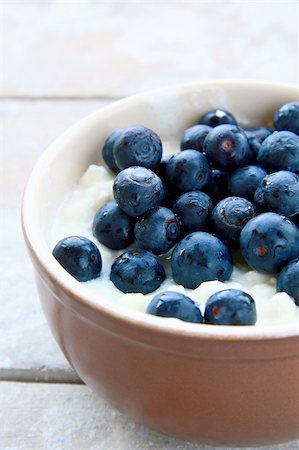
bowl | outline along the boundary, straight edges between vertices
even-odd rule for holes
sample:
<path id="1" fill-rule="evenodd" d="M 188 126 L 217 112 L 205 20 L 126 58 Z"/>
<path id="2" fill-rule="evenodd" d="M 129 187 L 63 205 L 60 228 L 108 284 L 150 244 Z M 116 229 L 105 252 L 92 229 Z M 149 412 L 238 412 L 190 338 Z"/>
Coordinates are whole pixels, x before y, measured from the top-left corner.
<path id="1" fill-rule="evenodd" d="M 33 170 L 24 195 L 22 215 L 24 237 L 35 269 L 37 286 L 43 310 L 53 334 L 68 361 L 84 382 L 122 412 L 157 431 L 181 438 L 211 445 L 247 446 L 280 443 L 298 438 L 299 400 L 299 327 L 270 327 L 266 328 L 201 325 L 160 318 L 125 309 L 111 303 L 108 298 L 97 299 L 96 295 L 65 272 L 52 256 L 49 241 L 50 229 L 56 211 L 62 199 L 91 163 L 101 163 L 100 150 L 107 136 L 116 128 L 139 123 L 151 128 L 158 133 L 163 140 L 175 136 L 177 140 L 184 129 L 196 123 L 199 117 L 208 110 L 220 107 L 232 112 L 244 127 L 270 124 L 274 111 L 281 105 L 298 97 L 297 86 L 250 80 L 222 80 L 186 84 L 157 90 L 126 98 L 93 113 L 69 129 L 46 150 Z"/>

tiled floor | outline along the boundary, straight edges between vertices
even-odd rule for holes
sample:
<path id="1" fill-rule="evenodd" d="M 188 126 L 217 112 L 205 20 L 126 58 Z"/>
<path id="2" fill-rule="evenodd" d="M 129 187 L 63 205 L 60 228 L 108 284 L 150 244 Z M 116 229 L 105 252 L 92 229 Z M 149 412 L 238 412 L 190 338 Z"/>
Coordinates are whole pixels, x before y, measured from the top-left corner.
<path id="1" fill-rule="evenodd" d="M 179 441 L 157 434 L 133 422 L 114 410 L 82 384 L 66 361 L 52 338 L 39 305 L 29 259 L 25 251 L 19 222 L 21 198 L 25 183 L 36 160 L 51 141 L 74 122 L 114 99 L 143 90 L 173 83 L 212 78 L 257 78 L 296 83 L 298 78 L 297 19 L 297 5 L 295 1 L 274 2 L 168 1 L 18 1 L 0 0 L 1 36 L 0 93 L 1 143 L 1 239 L 0 367 L 0 449 L 54 449 L 131 450 L 138 449 L 201 450 L 207 447 Z M 298 448 L 298 443 L 294 442 L 270 449 L 293 450 Z"/>

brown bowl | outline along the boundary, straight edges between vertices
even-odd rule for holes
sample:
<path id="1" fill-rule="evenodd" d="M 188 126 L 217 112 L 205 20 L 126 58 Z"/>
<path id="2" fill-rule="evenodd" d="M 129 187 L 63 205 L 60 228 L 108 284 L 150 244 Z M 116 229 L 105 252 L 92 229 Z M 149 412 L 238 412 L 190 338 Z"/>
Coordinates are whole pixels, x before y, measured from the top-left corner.
<path id="1" fill-rule="evenodd" d="M 190 324 L 172 319 L 165 319 L 127 310 L 111 303 L 108 298 L 99 298 L 65 272 L 52 256 L 49 241 L 49 231 L 57 208 L 65 194 L 77 181 L 90 163 L 100 163 L 100 149 L 107 135 L 116 128 L 141 123 L 153 129 L 164 139 L 180 135 L 183 130 L 195 123 L 200 115 L 213 108 L 221 107 L 230 111 L 236 116 L 241 126 L 268 125 L 276 108 L 297 98 L 297 86 L 265 82 L 232 80 L 194 83 L 162 89 L 121 100 L 92 114 L 68 130 L 47 149 L 36 166 L 28 183 L 23 202 L 23 228 L 26 242 L 35 268 L 37 284 L 43 309 L 55 338 L 70 363 L 84 382 L 119 409 L 135 419 L 161 432 L 190 440 L 216 445 L 257 445 L 278 443 L 299 438 L 299 327 L 269 327 L 264 330 L 254 327 L 234 327 Z"/>

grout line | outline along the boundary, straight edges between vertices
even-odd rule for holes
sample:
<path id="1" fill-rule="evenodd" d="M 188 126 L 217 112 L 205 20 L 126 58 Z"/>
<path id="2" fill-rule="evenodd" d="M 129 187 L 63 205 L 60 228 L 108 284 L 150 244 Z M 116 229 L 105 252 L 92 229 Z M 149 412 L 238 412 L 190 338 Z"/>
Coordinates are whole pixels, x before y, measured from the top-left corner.
<path id="1" fill-rule="evenodd" d="M 63 370 L 27 369 L 0 369 L 0 381 L 21 382 L 34 382 L 64 384 L 84 384 L 82 380 L 78 376 L 76 373 L 71 371 L 67 372 Z"/>
<path id="2" fill-rule="evenodd" d="M 72 95 L 70 96 L 55 96 L 48 95 L 38 96 L 16 95 L 0 95 L 0 101 L 96 101 L 100 100 L 109 101 L 115 101 L 124 98 L 124 96 L 111 96 L 107 95 L 107 96 L 103 95 L 103 96 L 99 95 L 81 96 Z"/>

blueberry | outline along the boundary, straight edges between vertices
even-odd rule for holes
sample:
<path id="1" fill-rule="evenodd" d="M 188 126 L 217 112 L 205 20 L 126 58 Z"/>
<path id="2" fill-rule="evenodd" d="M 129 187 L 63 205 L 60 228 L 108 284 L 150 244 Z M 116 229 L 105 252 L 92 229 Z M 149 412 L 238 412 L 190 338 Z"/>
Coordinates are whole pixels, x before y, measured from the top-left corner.
<path id="1" fill-rule="evenodd" d="M 139 293 L 146 294 L 155 291 L 165 279 L 165 270 L 158 257 L 148 251 L 140 249 L 134 249 L 124 253 L 117 258 L 112 265 L 111 270 L 110 279 L 118 289 L 125 293 Z"/>
<path id="2" fill-rule="evenodd" d="M 208 183 L 211 175 L 211 170 L 206 156 L 199 152 L 193 149 L 183 151 L 171 157 L 167 163 L 166 172 L 166 177 L 167 181 L 171 187 L 178 191 L 183 192 L 199 190 Z"/>
<path id="3" fill-rule="evenodd" d="M 242 255 L 250 267 L 260 272 L 271 274 L 277 273 L 291 260 L 299 256 L 299 229 L 286 217 L 271 212 L 267 212 L 259 215 L 248 222 L 243 229 L 240 236 L 240 243 Z"/>
<path id="4" fill-rule="evenodd" d="M 110 249 L 118 250 L 126 247 L 134 241 L 134 230 L 135 220 L 118 207 L 117 203 L 112 200 L 101 207 L 97 212 L 94 218 L 92 228 L 93 234 L 97 239 L 100 242 Z"/>
<path id="5" fill-rule="evenodd" d="M 133 166 L 123 170 L 116 176 L 113 187 L 114 198 L 120 208 L 129 215 L 135 217 L 142 215 L 151 208 L 157 205 L 163 197 L 163 188 L 161 179 L 152 171 L 143 167 Z"/>
<path id="6" fill-rule="evenodd" d="M 299 228 L 299 213 L 298 213 L 296 214 L 295 214 L 288 218 Z"/>
<path id="7" fill-rule="evenodd" d="M 247 137 L 249 139 L 253 137 L 254 137 L 261 143 L 269 136 L 273 133 L 274 130 L 270 128 L 262 127 L 255 127 L 257 128 L 253 128 L 245 130 L 244 130 Z"/>
<path id="8" fill-rule="evenodd" d="M 192 149 L 202 152 L 203 150 L 203 143 L 207 135 L 212 128 L 210 126 L 206 125 L 198 124 L 200 125 L 196 125 L 189 128 L 184 131 L 181 137 L 180 144 L 180 148 L 181 150 Z"/>
<path id="9" fill-rule="evenodd" d="M 181 226 L 181 235 L 184 236 L 191 233 L 195 231 L 203 231 L 207 229 L 209 224 L 210 215 L 212 208 L 212 202 L 209 196 L 203 192 L 199 191 L 193 191 L 182 194 L 173 204 L 173 209 L 174 213 L 178 216 Z"/>
<path id="10" fill-rule="evenodd" d="M 210 280 L 217 280 L 224 281 L 230 278 L 233 268 L 231 255 L 224 243 L 217 238 L 206 232 L 195 232 L 188 235 L 177 244 L 172 252 L 171 259 L 171 263 L 173 278 L 175 282 L 184 286 L 184 287 L 193 289 L 199 286 L 202 282 Z"/>
<path id="11" fill-rule="evenodd" d="M 168 185 L 166 179 L 166 170 L 167 164 L 172 155 L 170 154 L 162 157 L 161 161 L 159 165 L 155 170 L 156 175 L 158 175 L 161 179 L 163 187 L 162 194 L 162 200 L 158 203 L 162 206 L 170 207 L 172 201 L 173 195 L 172 191 Z"/>
<path id="12" fill-rule="evenodd" d="M 202 190 L 209 195 L 215 205 L 222 199 L 229 195 L 228 188 L 227 183 L 228 185 L 229 172 L 221 171 L 217 169 L 213 169 L 210 180 L 206 186 Z"/>
<path id="13" fill-rule="evenodd" d="M 161 160 L 162 154 L 162 144 L 158 135 L 150 129 L 140 125 L 136 125 L 125 129 L 116 141 L 113 147 L 113 153 L 116 164 L 121 170 L 133 166 L 141 166 L 153 170 L 155 170 L 158 166 Z"/>
<path id="14" fill-rule="evenodd" d="M 159 206 L 163 206 L 167 208 L 172 209 L 172 205 L 174 197 L 174 192 L 173 194 L 172 190 L 165 181 L 161 180 L 162 182 L 162 191 L 161 198 L 159 202 Z"/>
<path id="15" fill-rule="evenodd" d="M 299 136 L 289 131 L 279 131 L 272 134 L 264 140 L 260 148 L 257 158 L 257 162 L 265 168 L 268 173 L 284 170 L 288 170 L 292 172 L 299 173 Z"/>
<path id="16" fill-rule="evenodd" d="M 70 236 L 59 241 L 54 248 L 52 254 L 68 273 L 81 282 L 90 280 L 99 277 L 102 269 L 102 262 L 101 255 L 96 245 L 87 238 L 79 236 Z"/>
<path id="17" fill-rule="evenodd" d="M 212 215 L 212 220 L 214 227 L 215 234 L 227 245 L 231 248 L 239 248 L 239 240 L 240 234 L 246 223 L 256 215 L 255 208 L 253 204 L 244 198 L 232 196 L 234 197 L 228 197 L 220 201 L 213 210 Z"/>
<path id="18" fill-rule="evenodd" d="M 124 130 L 123 128 L 118 128 L 109 135 L 104 144 L 102 151 L 103 160 L 112 171 L 118 174 L 120 170 L 115 161 L 113 153 L 113 148 L 116 140 L 117 140 Z"/>
<path id="19" fill-rule="evenodd" d="M 222 170 L 230 170 L 246 164 L 250 157 L 250 151 L 248 141 L 245 132 L 239 127 L 235 125 L 221 125 L 213 129 L 207 136 L 204 142 L 204 150 L 213 167 Z"/>
<path id="20" fill-rule="evenodd" d="M 166 178 L 166 170 L 167 164 L 170 159 L 173 155 L 172 154 L 168 154 L 163 156 L 160 163 L 155 170 L 155 173 L 163 180 L 167 179 Z"/>
<path id="21" fill-rule="evenodd" d="M 269 129 L 269 128 L 260 127 L 258 128 L 251 129 L 247 130 L 244 130 L 247 137 L 251 155 L 250 159 L 251 163 L 255 163 L 260 148 L 263 141 L 265 139 L 270 135 L 271 135 L 274 130 Z"/>
<path id="22" fill-rule="evenodd" d="M 210 111 L 203 115 L 200 119 L 198 123 L 200 124 L 204 124 L 209 126 L 214 127 L 224 124 L 228 124 L 237 125 L 237 122 L 234 116 L 230 113 L 224 110 L 220 109 L 216 109 L 211 111 Z"/>
<path id="23" fill-rule="evenodd" d="M 216 325 L 254 325 L 257 319 L 255 303 L 252 297 L 248 294 L 240 290 L 234 289 L 226 289 L 218 292 L 209 297 L 206 304 L 204 316 L 205 323 Z"/>
<path id="24" fill-rule="evenodd" d="M 137 246 L 150 251 L 155 254 L 163 254 L 170 250 L 170 249 L 178 239 L 180 234 L 180 225 L 178 219 L 172 211 L 164 207 L 158 207 L 152 209 L 142 216 L 137 219 L 135 227 L 135 235 Z"/>
<path id="25" fill-rule="evenodd" d="M 262 167 L 254 165 L 248 165 L 248 166 L 237 168 L 228 178 L 228 188 L 232 195 L 233 195 L 245 198 L 251 201 L 254 199 L 254 195 L 256 190 L 260 183 L 267 174 L 265 170 Z"/>
<path id="26" fill-rule="evenodd" d="M 175 318 L 179 319 L 183 321 L 195 323 L 203 323 L 203 318 L 200 310 L 198 305 L 194 301 L 184 294 L 173 291 L 165 291 L 156 295 L 151 301 L 146 309 L 146 313 L 161 317 L 168 317 Z"/>
<path id="27" fill-rule="evenodd" d="M 288 263 L 283 269 L 279 275 L 277 281 L 277 292 L 285 292 L 289 295 L 294 299 L 297 306 L 299 306 L 299 258 L 296 258 Z"/>
<path id="28" fill-rule="evenodd" d="M 264 177 L 264 178 L 259 185 L 255 193 L 254 201 L 257 207 L 261 211 L 271 211 L 289 217 L 299 213 L 299 176 L 289 171 L 278 171 Z"/>
<path id="29" fill-rule="evenodd" d="M 274 125 L 277 130 L 287 130 L 292 132 L 298 135 L 299 133 L 299 102 L 291 102 L 286 104 L 285 104 L 276 111 L 274 115 Z"/>

